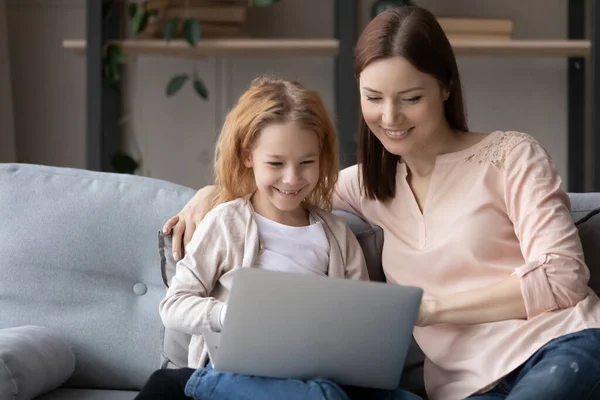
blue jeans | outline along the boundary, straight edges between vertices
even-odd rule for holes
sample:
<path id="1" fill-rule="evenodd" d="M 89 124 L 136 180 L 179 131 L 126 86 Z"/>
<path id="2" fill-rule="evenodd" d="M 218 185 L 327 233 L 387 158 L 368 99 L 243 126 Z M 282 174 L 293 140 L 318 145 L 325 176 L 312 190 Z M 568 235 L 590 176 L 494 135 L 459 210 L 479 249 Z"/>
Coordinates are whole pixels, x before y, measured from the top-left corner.
<path id="1" fill-rule="evenodd" d="M 509 374 L 497 385 L 491 390 L 485 393 L 468 397 L 469 400 L 536 400 L 540 399 L 549 400 L 591 400 L 600 399 L 600 329 L 589 329 L 559 337 L 545 345 L 517 369 Z"/>
<path id="2" fill-rule="evenodd" d="M 234 400 L 252 400 L 256 399 L 273 400 L 349 400 L 353 398 L 380 400 L 421 400 L 418 396 L 402 390 L 389 391 L 384 390 L 357 388 L 343 388 L 331 381 L 323 379 L 317 379 L 308 381 L 250 376 L 217 371 L 208 366 L 196 370 L 188 381 L 185 390 L 185 394 L 197 400 L 219 400 L 223 399 Z"/>

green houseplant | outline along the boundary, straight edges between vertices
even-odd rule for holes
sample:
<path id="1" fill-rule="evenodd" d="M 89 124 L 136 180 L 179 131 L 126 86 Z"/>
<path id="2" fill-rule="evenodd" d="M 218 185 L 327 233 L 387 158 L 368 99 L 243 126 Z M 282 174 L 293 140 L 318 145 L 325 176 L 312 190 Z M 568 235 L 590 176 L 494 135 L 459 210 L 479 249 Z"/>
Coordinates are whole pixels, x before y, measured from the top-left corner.
<path id="1" fill-rule="evenodd" d="M 195 47 L 202 38 L 202 23 L 194 18 L 187 18 L 171 17 L 165 23 L 162 30 L 162 39 L 168 42 L 174 39 L 179 29 L 181 29 L 182 36 L 191 47 Z M 122 76 L 121 71 L 122 66 L 126 63 L 127 59 L 121 46 L 116 43 L 106 45 L 103 61 L 103 79 L 115 88 L 119 84 Z M 128 24 L 131 36 L 137 38 L 146 28 L 153 18 L 157 17 L 159 11 L 148 7 L 148 1 L 142 2 L 132 2 L 127 5 Z M 176 74 L 170 78 L 165 87 L 165 93 L 168 98 L 178 93 L 187 82 L 191 81 L 195 92 L 202 100 L 207 100 L 209 96 L 206 86 L 196 70 L 190 72 L 184 72 Z M 118 172 L 133 174 L 139 168 L 140 162 L 135 160 L 129 155 L 119 151 L 112 159 L 113 168 Z M 118 1 L 104 3 L 103 18 L 108 18 L 116 9 Z M 281 0 L 248 0 L 250 5 L 258 7 L 264 7 L 272 5 Z"/>

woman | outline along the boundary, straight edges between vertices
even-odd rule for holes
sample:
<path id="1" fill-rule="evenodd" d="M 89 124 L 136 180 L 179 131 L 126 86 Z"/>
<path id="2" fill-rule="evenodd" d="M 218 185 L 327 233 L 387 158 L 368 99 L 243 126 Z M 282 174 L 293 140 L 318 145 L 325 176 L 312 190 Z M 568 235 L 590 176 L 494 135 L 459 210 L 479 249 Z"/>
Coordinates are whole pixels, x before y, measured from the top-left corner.
<path id="1" fill-rule="evenodd" d="M 420 7 L 402 7 L 386 11 L 372 20 L 356 43 L 355 71 L 358 79 L 363 122 L 359 140 L 359 164 L 340 172 L 334 206 L 360 215 L 383 228 L 385 236 L 382 260 L 387 282 L 422 287 L 425 294 L 414 336 L 426 355 L 425 382 L 428 395 L 432 400 L 475 399 L 594 399 L 600 397 L 600 301 L 587 285 L 589 275 L 578 234 L 570 215 L 568 196 L 560 189 L 561 181 L 545 150 L 530 135 L 514 132 L 475 133 L 467 128 L 458 70 L 452 48 L 434 16 Z M 179 215 L 166 222 L 165 231 L 173 230 L 174 242 L 188 241 L 213 189 L 203 188 Z"/>

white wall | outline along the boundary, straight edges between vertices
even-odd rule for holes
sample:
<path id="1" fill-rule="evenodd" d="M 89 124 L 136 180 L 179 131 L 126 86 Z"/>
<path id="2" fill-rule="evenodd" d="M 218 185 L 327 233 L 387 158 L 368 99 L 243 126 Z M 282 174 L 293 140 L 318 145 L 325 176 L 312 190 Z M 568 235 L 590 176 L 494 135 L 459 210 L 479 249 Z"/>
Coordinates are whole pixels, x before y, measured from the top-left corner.
<path id="1" fill-rule="evenodd" d="M 320 90 L 330 111 L 334 111 L 333 60 L 328 57 L 282 57 L 186 60 L 155 57 L 139 57 L 130 63 L 124 102 L 128 136 L 127 147 L 135 154 L 143 154 L 144 174 L 196 187 L 211 181 L 212 147 L 224 115 L 255 75 L 266 70 L 302 80 L 307 85 Z M 83 167 L 85 163 L 85 64 L 83 59 L 59 48 L 62 38 L 84 38 L 84 1 L 48 0 L 11 0 L 8 11 L 11 58 L 15 96 L 17 143 L 20 159 L 27 162 Z M 470 126 L 474 131 L 517 130 L 531 133 L 546 146 L 566 181 L 567 149 L 566 59 L 559 58 L 459 57 L 459 64 L 465 90 Z M 566 38 L 566 6 L 565 0 L 490 0 L 468 1 L 416 0 L 440 16 L 482 16 L 511 18 L 515 23 L 515 38 Z M 256 36 L 299 37 L 333 37 L 333 0 L 285 0 L 271 8 L 252 10 L 248 26 Z M 189 86 L 169 100 L 164 95 L 165 84 L 173 73 L 192 71 L 195 67 L 204 79 L 210 91 L 210 101 L 199 100 Z M 361 0 L 360 5 L 360 27 L 368 21 L 371 0 Z"/>
<path id="2" fill-rule="evenodd" d="M 17 155 L 20 162 L 85 168 L 85 59 L 62 49 L 61 42 L 66 37 L 85 37 L 85 0 L 7 0 L 7 19 L 14 106 Z"/>

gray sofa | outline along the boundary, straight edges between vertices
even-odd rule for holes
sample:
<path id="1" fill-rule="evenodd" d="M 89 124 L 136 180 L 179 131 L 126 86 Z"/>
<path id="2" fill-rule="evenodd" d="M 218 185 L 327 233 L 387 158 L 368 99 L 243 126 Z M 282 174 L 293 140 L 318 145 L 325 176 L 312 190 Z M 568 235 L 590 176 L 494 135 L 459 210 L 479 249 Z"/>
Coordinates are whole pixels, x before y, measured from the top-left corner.
<path id="1" fill-rule="evenodd" d="M 165 292 L 160 269 L 161 258 L 157 246 L 158 231 L 166 219 L 181 209 L 195 191 L 172 183 L 149 178 L 25 164 L 0 164 L 0 330 L 0 397 L 9 392 L 7 399 L 37 398 L 45 400 L 132 399 L 153 370 L 165 365 L 171 350 L 163 340 L 164 334 L 157 310 L 158 304 Z M 381 231 L 350 215 L 345 215 L 367 254 L 371 275 L 382 278 L 378 249 L 381 244 Z M 422 356 L 415 347 L 409 355 L 402 385 L 417 392 L 422 392 Z M 579 220 L 600 205 L 600 196 L 593 194 L 572 194 L 574 219 Z M 587 257 L 600 236 L 600 218 L 591 217 L 581 225 Z M 594 274 L 595 291 L 599 290 L 598 273 Z M 589 262 L 596 268 L 598 264 L 594 253 Z"/>

